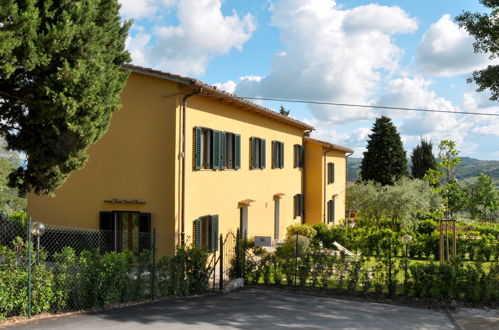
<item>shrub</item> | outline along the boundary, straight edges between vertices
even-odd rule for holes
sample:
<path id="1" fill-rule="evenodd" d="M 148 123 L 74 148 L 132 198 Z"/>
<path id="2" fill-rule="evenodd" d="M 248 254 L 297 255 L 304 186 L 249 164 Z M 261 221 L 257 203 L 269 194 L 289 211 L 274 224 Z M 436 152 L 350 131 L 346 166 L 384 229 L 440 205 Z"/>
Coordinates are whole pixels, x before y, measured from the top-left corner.
<path id="1" fill-rule="evenodd" d="M 310 239 L 314 238 L 317 233 L 313 226 L 305 224 L 295 224 L 287 227 L 287 231 L 286 238 L 288 239 L 296 235 L 299 235 L 307 237 Z"/>

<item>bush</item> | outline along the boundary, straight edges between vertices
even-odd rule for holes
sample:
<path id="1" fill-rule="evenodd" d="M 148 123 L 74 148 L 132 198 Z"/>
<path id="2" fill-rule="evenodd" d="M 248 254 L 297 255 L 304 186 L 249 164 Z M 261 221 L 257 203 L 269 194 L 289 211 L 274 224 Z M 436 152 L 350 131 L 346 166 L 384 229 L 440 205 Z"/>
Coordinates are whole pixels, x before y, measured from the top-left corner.
<path id="1" fill-rule="evenodd" d="M 287 231 L 286 238 L 288 239 L 296 235 L 299 235 L 307 237 L 310 239 L 314 238 L 317 233 L 313 226 L 305 224 L 295 224 L 287 227 Z"/>
<path id="2" fill-rule="evenodd" d="M 430 219 L 425 219 L 427 220 L 422 220 L 416 223 L 416 232 L 421 235 L 431 235 L 438 227 L 438 223 Z"/>

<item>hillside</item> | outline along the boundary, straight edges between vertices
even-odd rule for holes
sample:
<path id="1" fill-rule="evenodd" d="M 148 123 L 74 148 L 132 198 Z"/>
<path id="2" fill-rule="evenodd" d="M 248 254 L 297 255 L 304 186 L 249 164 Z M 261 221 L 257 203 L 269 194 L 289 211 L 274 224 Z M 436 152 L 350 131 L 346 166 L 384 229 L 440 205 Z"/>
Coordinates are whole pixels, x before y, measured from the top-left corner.
<path id="1" fill-rule="evenodd" d="M 474 182 L 476 179 L 479 173 L 483 173 L 489 176 L 494 180 L 496 187 L 499 187 L 499 161 L 489 160 L 480 160 L 468 157 L 462 157 L 462 160 L 456 169 L 456 177 L 462 182 Z M 360 170 L 361 158 L 350 158 L 348 160 L 348 180 L 353 181 L 357 179 Z"/>

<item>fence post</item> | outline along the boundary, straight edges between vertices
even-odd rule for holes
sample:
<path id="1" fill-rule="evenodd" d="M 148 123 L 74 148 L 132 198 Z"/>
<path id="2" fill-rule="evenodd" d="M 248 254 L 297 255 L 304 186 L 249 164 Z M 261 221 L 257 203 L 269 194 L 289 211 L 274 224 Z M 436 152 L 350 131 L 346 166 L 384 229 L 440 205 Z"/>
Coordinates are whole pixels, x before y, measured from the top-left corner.
<path id="1" fill-rule="evenodd" d="M 32 237 L 32 219 L 30 215 L 28 218 L 27 234 L 28 236 L 28 275 L 27 284 L 28 306 L 28 318 L 31 318 L 32 314 L 32 250 L 33 246 Z"/>
<path id="2" fill-rule="evenodd" d="M 220 270 L 219 281 L 220 281 L 219 285 L 219 289 L 222 290 L 223 290 L 223 286 L 224 268 L 224 249 L 223 236 L 224 235 L 220 234 L 220 260 L 219 258 L 220 266 Z"/>
<path id="3" fill-rule="evenodd" d="M 298 234 L 297 232 L 295 239 L 295 267 L 294 282 L 295 287 L 297 282 L 297 277 L 298 259 Z"/>
<path id="4" fill-rule="evenodd" d="M 152 263 L 151 282 L 151 299 L 154 300 L 155 298 L 155 288 L 156 268 L 156 230 L 154 227 L 153 231 L 152 244 Z"/>
<path id="5" fill-rule="evenodd" d="M 234 275 L 236 279 L 237 278 L 241 277 L 240 274 L 240 230 L 238 227 L 236 234 L 236 262 Z"/>

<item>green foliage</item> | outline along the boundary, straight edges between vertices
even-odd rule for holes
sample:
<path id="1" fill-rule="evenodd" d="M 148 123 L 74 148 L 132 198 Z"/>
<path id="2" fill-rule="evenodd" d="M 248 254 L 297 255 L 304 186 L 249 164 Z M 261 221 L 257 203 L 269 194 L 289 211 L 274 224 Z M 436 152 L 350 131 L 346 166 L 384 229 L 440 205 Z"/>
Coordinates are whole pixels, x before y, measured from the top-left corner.
<path id="1" fill-rule="evenodd" d="M 420 180 L 403 177 L 392 185 L 382 186 L 379 184 L 371 181 L 354 183 L 347 186 L 347 209 L 350 211 L 356 211 L 366 218 L 372 218 L 379 229 L 383 218 L 387 218 L 391 220 L 392 228 L 394 228 L 399 224 L 406 229 L 410 229 L 417 218 L 417 213 L 429 211 L 435 197 L 430 188 L 427 182 Z"/>
<path id="2" fill-rule="evenodd" d="M 471 215 L 472 219 L 488 220 L 492 220 L 492 217 L 499 208 L 499 193 L 493 183 L 491 178 L 484 174 L 480 173 L 476 184 L 470 185 L 468 187 L 468 193 L 467 208 Z"/>
<path id="3" fill-rule="evenodd" d="M 10 215 L 18 212 L 22 212 L 26 209 L 27 201 L 25 198 L 21 198 L 16 191 L 8 186 L 8 177 L 12 170 L 18 167 L 21 163 L 18 153 L 6 150 L 4 140 L 0 138 L 0 215 Z"/>
<path id="4" fill-rule="evenodd" d="M 496 59 L 499 54 L 499 23 L 497 19 L 499 15 L 499 0 L 480 0 L 480 4 L 492 9 L 491 14 L 464 12 L 454 19 L 458 22 L 461 28 L 465 28 L 469 34 L 475 38 L 474 47 L 475 52 L 490 53 L 490 60 Z M 494 65 L 490 64 L 487 68 L 473 72 L 473 78 L 468 79 L 468 83 L 474 82 L 479 86 L 477 90 L 479 93 L 488 88 L 491 92 L 490 100 L 495 101 L 499 100 L 499 65 Z"/>
<path id="5" fill-rule="evenodd" d="M 279 113 L 282 115 L 287 116 L 289 116 L 290 112 L 290 110 L 287 110 L 281 105 L 279 109 Z"/>
<path id="6" fill-rule="evenodd" d="M 304 236 L 310 238 L 314 237 L 316 235 L 316 231 L 313 226 L 306 224 L 294 224 L 287 227 L 286 238 L 288 239 L 293 236 L 298 235 Z"/>
<path id="7" fill-rule="evenodd" d="M 436 166 L 436 162 L 435 158 L 433 154 L 433 147 L 432 142 L 427 140 L 421 139 L 420 145 L 417 145 L 412 151 L 411 157 L 412 167 L 411 166 L 412 177 L 418 179 L 423 179 L 429 169 L 434 169 Z"/>
<path id="8" fill-rule="evenodd" d="M 367 145 L 367 150 L 364 154 L 361 166 L 361 176 L 362 180 L 367 181 L 371 180 L 382 185 L 388 185 L 392 184 L 403 176 L 407 176 L 407 163 L 406 154 L 398 131 L 389 118 L 383 116 L 375 120 Z"/>
<path id="9" fill-rule="evenodd" d="M 84 166 L 88 157 L 86 151 L 89 145 L 97 141 L 107 130 L 112 112 L 120 107 L 120 94 L 129 73 L 120 71 L 121 66 L 130 60 L 130 55 L 125 49 L 125 40 L 131 22 L 121 23 L 118 0 L 108 0 L 14 1 L 7 0 L 0 7 L 0 114 L 0 136 L 5 137 L 8 149 L 24 153 L 29 160 L 26 166 L 19 166 L 10 174 L 9 185 L 24 194 L 31 190 L 37 193 L 50 194 L 63 183 L 71 172 Z"/>
<path id="10" fill-rule="evenodd" d="M 416 232 L 420 235 L 430 235 L 436 230 L 438 226 L 437 222 L 430 219 L 429 219 L 418 221 L 416 227 Z"/>

